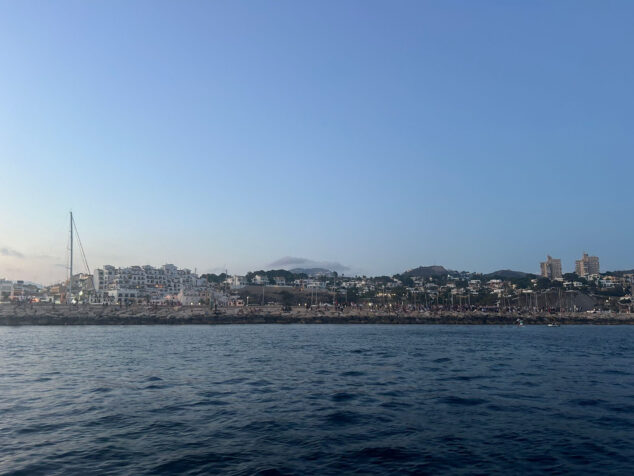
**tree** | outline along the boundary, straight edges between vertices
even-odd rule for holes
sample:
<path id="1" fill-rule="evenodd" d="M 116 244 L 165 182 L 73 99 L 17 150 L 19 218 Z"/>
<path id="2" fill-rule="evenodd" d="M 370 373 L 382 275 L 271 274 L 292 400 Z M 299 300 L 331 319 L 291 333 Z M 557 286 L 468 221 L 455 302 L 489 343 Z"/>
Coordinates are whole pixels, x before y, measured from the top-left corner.
<path id="1" fill-rule="evenodd" d="M 359 297 L 359 293 L 357 288 L 355 287 L 351 287 L 353 288 L 347 288 L 346 291 L 347 301 L 351 303 L 355 303 L 358 301 Z"/>
<path id="2" fill-rule="evenodd" d="M 245 277 L 248 283 L 252 283 L 256 275 L 266 276 L 269 282 L 274 282 L 276 278 L 283 278 L 287 283 L 292 282 L 299 279 L 306 279 L 309 277 L 304 273 L 293 273 L 289 271 L 282 269 L 273 270 L 265 271 L 263 270 L 248 272 Z"/>
<path id="3" fill-rule="evenodd" d="M 550 279 L 545 277 L 542 277 L 537 279 L 537 289 L 544 290 L 544 289 L 548 289 L 550 288 L 552 283 Z"/>
<path id="4" fill-rule="evenodd" d="M 520 278 L 516 278 L 511 280 L 511 283 L 515 285 L 517 288 L 522 289 L 528 289 L 532 288 L 532 279 L 529 277 L 522 277 Z"/>
<path id="5" fill-rule="evenodd" d="M 409 287 L 413 287 L 415 284 L 413 279 L 409 276 L 408 276 L 401 274 L 397 274 L 392 277 L 402 282 L 403 285 Z"/>
<path id="6" fill-rule="evenodd" d="M 284 307 L 288 307 L 292 306 L 294 302 L 294 298 L 292 294 L 285 290 L 279 293 L 281 303 Z"/>
<path id="7" fill-rule="evenodd" d="M 398 286 L 398 287 L 392 289 L 392 291 L 394 295 L 397 300 L 402 300 L 403 297 L 406 296 L 407 292 L 406 288 L 402 286 Z"/>
<path id="8" fill-rule="evenodd" d="M 203 274 L 200 278 L 206 279 L 209 283 L 213 283 L 218 284 L 222 283 L 226 280 L 228 276 L 226 273 L 222 273 L 218 275 L 217 275 L 213 273 L 208 273 L 210 274 Z"/>

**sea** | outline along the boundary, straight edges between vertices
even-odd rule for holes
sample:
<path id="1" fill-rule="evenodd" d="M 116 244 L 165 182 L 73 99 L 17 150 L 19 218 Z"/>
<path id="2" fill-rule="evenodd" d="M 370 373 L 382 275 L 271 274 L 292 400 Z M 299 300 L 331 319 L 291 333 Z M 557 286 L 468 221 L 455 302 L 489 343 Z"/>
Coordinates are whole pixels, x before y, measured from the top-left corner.
<path id="1" fill-rule="evenodd" d="M 558 326 L 312 325 L 229 325 L 225 326 L 77 326 L 0 328 L 0 473 L 7 475 L 138 475 L 187 474 L 270 475 L 293 474 L 634 474 L 634 326 Z"/>

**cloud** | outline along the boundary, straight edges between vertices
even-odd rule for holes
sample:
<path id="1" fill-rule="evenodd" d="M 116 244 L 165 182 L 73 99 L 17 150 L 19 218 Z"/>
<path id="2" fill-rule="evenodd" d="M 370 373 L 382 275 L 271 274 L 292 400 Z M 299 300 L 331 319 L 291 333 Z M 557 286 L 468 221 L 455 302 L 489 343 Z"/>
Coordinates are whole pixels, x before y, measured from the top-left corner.
<path id="1" fill-rule="evenodd" d="M 275 266 L 279 267 L 292 266 L 302 266 L 312 261 L 305 258 L 289 257 L 283 257 L 269 264 L 269 266 L 275 267 Z"/>
<path id="2" fill-rule="evenodd" d="M 23 254 L 18 251 L 11 248 L 5 247 L 1 247 L 0 250 L 0 256 L 13 257 L 21 259 L 25 258 L 24 254 Z"/>
<path id="3" fill-rule="evenodd" d="M 46 254 L 38 254 L 36 255 L 31 255 L 28 257 L 32 259 L 45 260 L 56 260 L 60 259 L 59 257 Z"/>
<path id="4" fill-rule="evenodd" d="M 298 257 L 291 257 L 287 256 L 279 259 L 267 265 L 271 268 L 295 268 L 299 267 L 306 268 L 324 268 L 333 271 L 341 272 L 348 271 L 350 268 L 338 262 L 319 261 Z"/>

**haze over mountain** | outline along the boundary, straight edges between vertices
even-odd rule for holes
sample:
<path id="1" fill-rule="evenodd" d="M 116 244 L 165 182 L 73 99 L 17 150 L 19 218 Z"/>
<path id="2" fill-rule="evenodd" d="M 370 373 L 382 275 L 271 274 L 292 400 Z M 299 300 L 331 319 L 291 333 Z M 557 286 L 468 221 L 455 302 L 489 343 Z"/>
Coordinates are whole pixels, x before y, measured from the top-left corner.
<path id="1" fill-rule="evenodd" d="M 350 270 L 350 267 L 349 267 L 337 262 L 319 261 L 305 258 L 293 257 L 288 256 L 279 259 L 269 264 L 267 268 L 272 269 L 280 268 L 289 270 L 293 272 L 306 272 L 304 271 L 295 271 L 296 269 L 311 270 L 321 270 L 330 272 L 335 271 L 338 273 L 344 273 Z"/>
<path id="2" fill-rule="evenodd" d="M 495 277 L 501 279 L 515 279 L 527 277 L 532 275 L 532 274 L 519 271 L 505 269 L 503 270 L 499 270 L 489 273 L 488 273 L 483 276 L 490 278 L 494 278 Z"/>
<path id="3" fill-rule="evenodd" d="M 289 271 L 298 274 L 302 273 L 312 277 L 316 276 L 329 275 L 334 271 L 324 268 L 294 268 Z"/>

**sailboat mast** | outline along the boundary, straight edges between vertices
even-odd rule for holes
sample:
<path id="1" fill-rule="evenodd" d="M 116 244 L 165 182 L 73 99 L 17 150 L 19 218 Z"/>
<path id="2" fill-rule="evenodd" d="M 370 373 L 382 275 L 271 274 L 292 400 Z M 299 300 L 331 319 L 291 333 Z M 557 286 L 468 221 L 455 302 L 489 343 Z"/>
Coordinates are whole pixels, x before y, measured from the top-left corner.
<path id="1" fill-rule="evenodd" d="M 71 210 L 70 215 L 70 251 L 69 274 L 69 282 L 68 297 L 68 301 L 69 305 L 72 305 L 72 292 L 73 270 L 73 215 Z"/>

